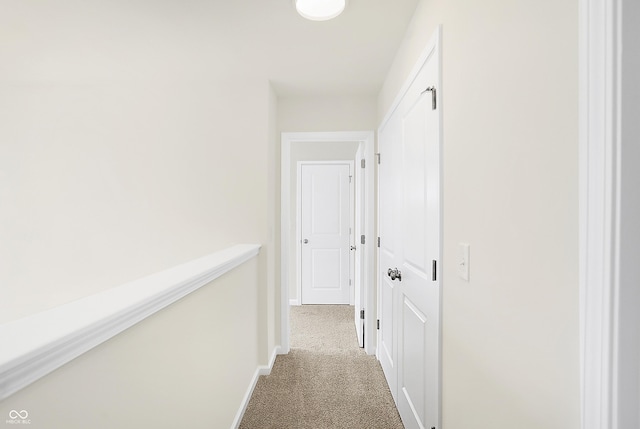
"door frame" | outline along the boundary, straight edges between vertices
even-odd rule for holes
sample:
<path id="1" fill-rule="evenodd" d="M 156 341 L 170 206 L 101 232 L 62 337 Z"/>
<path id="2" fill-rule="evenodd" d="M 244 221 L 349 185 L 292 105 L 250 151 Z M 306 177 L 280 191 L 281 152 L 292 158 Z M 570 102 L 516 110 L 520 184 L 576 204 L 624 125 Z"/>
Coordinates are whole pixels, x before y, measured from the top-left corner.
<path id="1" fill-rule="evenodd" d="M 632 35 L 623 30 L 623 19 L 638 19 L 628 14 L 622 15 L 622 9 L 628 0 L 580 0 L 579 33 L 579 166 L 580 170 L 579 223 L 580 343 L 581 429 L 621 429 L 638 424 L 637 405 L 640 401 L 640 386 L 630 387 L 628 383 L 640 372 L 640 362 L 630 362 L 623 357 L 640 355 L 639 341 L 626 341 L 624 335 L 640 325 L 640 313 L 628 309 L 623 297 L 630 293 L 637 293 L 637 283 L 629 282 L 630 267 L 623 264 L 623 251 L 638 254 L 640 245 L 634 238 L 633 225 L 624 224 L 621 218 L 637 217 L 632 213 L 623 211 L 622 202 L 632 197 L 637 190 L 623 182 L 622 163 L 624 147 L 639 137 L 633 134 L 633 127 L 622 128 L 623 122 L 635 112 L 623 111 L 623 107 L 637 110 L 638 106 L 623 105 L 625 97 L 640 81 L 627 72 L 623 81 L 624 55 L 633 55 L 633 48 L 622 52 L 622 48 Z M 635 244 L 633 249 L 621 246 L 623 237 Z M 632 163 L 637 161 L 625 156 L 625 169 Z"/>
<path id="2" fill-rule="evenodd" d="M 290 191 L 291 187 L 290 171 L 291 165 L 291 147 L 299 143 L 312 142 L 359 142 L 364 152 L 365 167 L 364 182 L 364 221 L 362 227 L 366 238 L 365 245 L 361 245 L 364 260 L 362 281 L 360 285 L 354 285 L 361 288 L 365 313 L 365 331 L 371 333 L 376 333 L 375 321 L 376 317 L 375 299 L 376 289 L 375 273 L 375 235 L 374 212 L 375 208 L 374 177 L 374 131 L 346 131 L 344 132 L 302 132 L 296 133 L 284 132 L 281 136 L 281 240 L 280 261 L 281 297 L 280 301 L 281 311 L 281 353 L 288 353 L 290 349 L 289 272 L 289 259 L 291 250 L 289 242 L 289 232 L 291 225 L 290 211 L 291 207 Z M 376 341 L 376 335 L 365 335 L 364 348 L 367 354 L 375 355 Z M 359 210 L 356 205 L 356 217 Z"/>
<path id="3" fill-rule="evenodd" d="M 354 177 L 354 160 L 332 160 L 328 161 L 297 161 L 297 185 L 296 224 L 296 268 L 297 290 L 297 297 L 295 305 L 302 305 L 302 248 L 301 244 L 302 238 L 302 188 L 301 184 L 302 174 L 302 165 L 348 165 L 350 178 Z M 349 189 L 349 215 L 350 221 L 349 228 L 354 233 L 350 234 L 350 245 L 353 245 L 352 239 L 355 235 L 354 214 L 355 207 L 354 206 L 354 183 L 350 180 Z M 350 305 L 353 305 L 353 293 L 356 286 L 355 282 L 355 278 L 352 278 L 353 268 L 353 259 L 350 251 L 349 258 L 349 275 L 354 283 L 350 285 L 349 292 L 350 296 L 349 301 Z M 294 305 L 294 301 L 290 299 L 290 305 Z"/>

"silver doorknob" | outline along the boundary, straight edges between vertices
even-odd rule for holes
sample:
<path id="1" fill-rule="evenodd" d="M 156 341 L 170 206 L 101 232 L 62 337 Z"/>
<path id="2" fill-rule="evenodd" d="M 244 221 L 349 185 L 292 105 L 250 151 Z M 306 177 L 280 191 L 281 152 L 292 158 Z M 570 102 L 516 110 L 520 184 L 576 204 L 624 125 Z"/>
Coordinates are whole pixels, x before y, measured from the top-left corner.
<path id="1" fill-rule="evenodd" d="M 401 273 L 401 271 L 396 268 L 393 269 L 389 268 L 387 273 L 388 275 L 391 279 L 392 280 L 398 279 L 400 281 L 402 280 Z"/>
<path id="2" fill-rule="evenodd" d="M 307 244 L 308 243 L 308 239 L 304 239 L 303 242 L 305 244 Z"/>

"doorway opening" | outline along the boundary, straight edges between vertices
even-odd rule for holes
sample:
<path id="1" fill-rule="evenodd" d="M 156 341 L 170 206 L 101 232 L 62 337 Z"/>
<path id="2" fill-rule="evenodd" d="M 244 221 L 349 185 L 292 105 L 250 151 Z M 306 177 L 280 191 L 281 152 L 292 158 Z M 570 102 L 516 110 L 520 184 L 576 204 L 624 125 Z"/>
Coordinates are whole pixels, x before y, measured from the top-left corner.
<path id="1" fill-rule="evenodd" d="M 281 353 L 288 353 L 290 348 L 290 336 L 289 305 L 298 303 L 300 296 L 297 292 L 297 279 L 296 260 L 299 256 L 298 249 L 300 238 L 297 233 L 296 210 L 294 186 L 296 182 L 297 161 L 296 154 L 300 148 L 313 143 L 321 147 L 339 144 L 350 145 L 355 149 L 353 176 L 356 184 L 354 192 L 354 224 L 352 234 L 355 239 L 353 283 L 354 322 L 357 330 L 360 323 L 360 331 L 375 333 L 375 263 L 374 186 L 374 131 L 358 132 L 283 133 L 281 141 L 281 301 Z M 364 349 L 369 354 L 375 354 L 375 335 L 364 335 Z M 364 313 L 364 319 L 359 318 Z"/>

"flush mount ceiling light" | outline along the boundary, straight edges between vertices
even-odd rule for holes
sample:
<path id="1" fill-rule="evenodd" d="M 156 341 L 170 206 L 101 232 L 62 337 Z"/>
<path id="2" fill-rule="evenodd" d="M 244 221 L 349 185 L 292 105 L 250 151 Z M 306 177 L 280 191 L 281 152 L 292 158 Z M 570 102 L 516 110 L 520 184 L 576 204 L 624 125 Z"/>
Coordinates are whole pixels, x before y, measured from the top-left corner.
<path id="1" fill-rule="evenodd" d="M 333 19 L 342 13 L 346 5 L 346 0 L 294 0 L 297 12 L 306 19 L 318 21 L 323 21 Z"/>

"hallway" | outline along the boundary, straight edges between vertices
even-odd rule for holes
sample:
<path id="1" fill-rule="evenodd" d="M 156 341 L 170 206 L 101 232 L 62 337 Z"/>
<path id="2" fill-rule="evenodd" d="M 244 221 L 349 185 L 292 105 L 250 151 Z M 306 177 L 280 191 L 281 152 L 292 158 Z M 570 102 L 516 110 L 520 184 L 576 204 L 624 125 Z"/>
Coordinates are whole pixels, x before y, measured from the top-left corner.
<path id="1" fill-rule="evenodd" d="M 307 305 L 291 307 L 291 350 L 289 354 L 278 356 L 270 375 L 260 377 L 241 423 L 240 429 L 275 428 L 328 428 L 380 428 L 391 429 L 403 427 L 378 361 L 358 347 L 353 324 L 353 307 L 344 305 Z"/>

